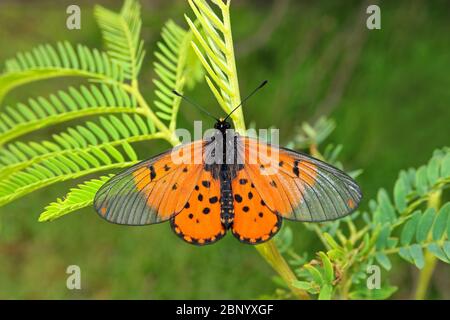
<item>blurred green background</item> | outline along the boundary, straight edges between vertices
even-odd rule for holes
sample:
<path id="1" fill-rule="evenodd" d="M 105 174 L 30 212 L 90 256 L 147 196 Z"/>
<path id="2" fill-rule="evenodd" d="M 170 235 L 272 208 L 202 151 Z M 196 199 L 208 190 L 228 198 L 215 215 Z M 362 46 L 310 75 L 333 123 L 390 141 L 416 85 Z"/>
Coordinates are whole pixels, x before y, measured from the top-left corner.
<path id="1" fill-rule="evenodd" d="M 269 79 L 270 85 L 246 104 L 244 112 L 247 123 L 254 122 L 261 128 L 273 126 L 280 128 L 283 144 L 293 138 L 294 128 L 304 121 L 313 121 L 323 114 L 336 120 L 337 128 L 328 142 L 343 144 L 342 162 L 348 170 L 360 168 L 365 170 L 359 180 L 365 195 L 363 209 L 381 186 L 390 190 L 399 170 L 425 163 L 435 149 L 449 144 L 450 130 L 450 44 L 448 37 L 450 30 L 450 6 L 447 0 L 419 1 L 379 1 L 383 29 L 370 31 L 365 24 L 367 6 L 376 2 L 352 1 L 302 1 L 286 0 L 268 1 L 232 0 L 232 20 L 241 93 L 248 92 L 263 79 Z M 248 299 L 271 293 L 278 287 L 272 280 L 274 273 L 251 246 L 239 244 L 231 235 L 213 246 L 199 247 L 187 245 L 174 236 L 168 224 L 137 228 L 122 227 L 103 222 L 91 208 L 73 213 L 51 223 L 38 223 L 37 219 L 43 207 L 57 197 L 63 196 L 76 180 L 34 193 L 0 209 L 0 298 L 79 298 L 198 299 L 225 298 Z M 119 10 L 122 1 L 2 1 L 0 5 L 0 62 L 39 43 L 54 43 L 61 40 L 82 43 L 92 47 L 101 48 L 100 33 L 95 23 L 92 10 L 95 3 Z M 186 28 L 182 13 L 191 14 L 186 1 L 143 1 L 143 37 L 146 42 L 147 57 L 141 75 L 141 86 L 148 101 L 152 101 L 152 53 L 163 23 L 170 18 Z M 78 82 L 58 79 L 23 86 L 7 96 L 4 105 L 26 100 L 30 96 L 44 95 Z M 415 279 L 415 269 L 396 259 L 389 276 L 400 289 L 393 298 L 410 298 Z M 294 231 L 297 252 L 313 252 L 320 248 L 316 236 L 304 228 L 301 223 L 288 223 Z M 430 298 L 450 299 L 450 277 L 448 267 L 440 265 L 435 272 Z M 189 93 L 190 97 L 220 114 L 220 110 L 206 85 L 202 84 Z M 82 29 L 70 31 L 65 28 L 66 9 L 69 4 L 78 4 L 82 11 Z M 65 269 L 72 264 L 80 265 L 82 272 L 82 290 L 67 291 Z M 212 123 L 187 105 L 183 105 L 179 117 L 179 126 L 191 128 L 193 120 L 201 118 L 208 124 Z M 141 157 L 149 157 L 170 146 L 156 142 L 140 145 Z M 31 139 L 42 139 L 62 128 L 53 127 L 32 135 Z"/>

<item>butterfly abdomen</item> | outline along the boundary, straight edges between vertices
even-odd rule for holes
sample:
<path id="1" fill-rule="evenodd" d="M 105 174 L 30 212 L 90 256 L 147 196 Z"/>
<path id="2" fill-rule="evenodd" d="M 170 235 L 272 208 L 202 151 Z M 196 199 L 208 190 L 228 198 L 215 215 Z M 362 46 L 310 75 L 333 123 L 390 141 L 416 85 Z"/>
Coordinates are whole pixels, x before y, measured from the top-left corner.
<path id="1" fill-rule="evenodd" d="M 221 194 L 220 198 L 221 212 L 221 221 L 224 226 L 228 229 L 233 222 L 234 216 L 233 193 L 232 193 L 230 172 L 227 165 L 223 164 L 221 167 L 220 180 L 220 190 Z"/>

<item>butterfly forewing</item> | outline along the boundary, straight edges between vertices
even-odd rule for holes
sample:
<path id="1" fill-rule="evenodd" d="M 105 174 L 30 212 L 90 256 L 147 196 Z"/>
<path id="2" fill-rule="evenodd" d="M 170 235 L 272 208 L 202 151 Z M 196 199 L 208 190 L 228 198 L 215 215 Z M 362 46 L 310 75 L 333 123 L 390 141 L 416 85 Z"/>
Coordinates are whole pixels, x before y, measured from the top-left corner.
<path id="1" fill-rule="evenodd" d="M 251 138 L 243 137 L 238 140 L 244 145 L 245 155 L 245 162 L 244 169 L 258 192 L 271 210 L 284 218 L 300 221 L 324 221 L 333 220 L 344 216 L 354 211 L 358 205 L 362 197 L 361 191 L 355 181 L 342 171 L 330 165 L 304 154 L 263 143 Z M 257 157 L 257 163 L 251 161 Z M 268 154 L 265 149 L 270 149 Z"/>
<path id="2" fill-rule="evenodd" d="M 130 225 L 146 225 L 166 221 L 181 211 L 184 207 L 202 173 L 203 167 L 202 161 L 204 142 L 200 141 L 178 147 L 154 158 L 142 162 L 116 175 L 101 187 L 94 198 L 94 206 L 100 216 L 109 221 L 114 223 Z"/>

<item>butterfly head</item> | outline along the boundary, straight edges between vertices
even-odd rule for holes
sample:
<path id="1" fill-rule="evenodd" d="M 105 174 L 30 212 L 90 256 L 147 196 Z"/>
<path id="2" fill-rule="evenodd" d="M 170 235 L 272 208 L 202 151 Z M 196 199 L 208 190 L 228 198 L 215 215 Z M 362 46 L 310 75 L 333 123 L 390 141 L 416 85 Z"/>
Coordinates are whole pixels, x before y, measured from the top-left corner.
<path id="1" fill-rule="evenodd" d="M 231 128 L 231 123 L 222 118 L 221 118 L 215 123 L 214 128 L 216 129 L 223 133 L 225 133 L 226 130 Z"/>
<path id="2" fill-rule="evenodd" d="M 222 118 L 218 119 L 211 114 L 207 110 L 193 102 L 192 101 L 176 91 L 177 90 L 172 90 L 172 93 L 177 96 L 185 100 L 191 104 L 192 105 L 196 107 L 204 113 L 211 117 L 215 119 L 216 121 L 214 128 L 218 130 L 223 134 L 225 134 L 227 129 L 231 129 L 231 124 L 227 121 L 234 112 L 241 107 L 244 102 L 248 100 L 251 96 L 264 86 L 267 84 L 267 80 L 265 80 L 256 88 L 233 109 L 229 112 L 225 118 Z"/>

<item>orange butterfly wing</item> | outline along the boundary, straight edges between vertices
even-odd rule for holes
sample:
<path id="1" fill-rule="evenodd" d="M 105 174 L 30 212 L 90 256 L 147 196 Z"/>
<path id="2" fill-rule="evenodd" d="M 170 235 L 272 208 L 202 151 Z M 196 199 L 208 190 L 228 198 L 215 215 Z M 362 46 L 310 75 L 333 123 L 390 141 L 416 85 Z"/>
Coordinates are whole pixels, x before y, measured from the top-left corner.
<path id="1" fill-rule="evenodd" d="M 359 187 L 353 179 L 339 169 L 307 155 L 286 149 L 259 142 L 254 139 L 246 137 L 240 137 L 241 153 L 244 153 L 244 171 L 269 209 L 283 218 L 300 221 L 324 221 L 333 220 L 349 214 L 356 209 L 362 197 Z"/>
<path id="2" fill-rule="evenodd" d="M 202 175 L 190 196 L 184 208 L 181 212 L 171 219 L 171 224 L 172 228 L 178 236 L 187 242 L 200 245 L 210 244 L 217 241 L 225 235 L 226 231 L 221 222 L 220 215 L 221 211 L 220 200 L 220 185 L 218 180 L 213 179 L 210 172 L 203 171 Z"/>
<path id="3" fill-rule="evenodd" d="M 242 242 L 250 244 L 256 244 L 264 242 L 270 239 L 279 231 L 282 222 L 282 218 L 271 211 L 267 206 L 265 202 L 261 197 L 245 170 L 240 170 L 237 176 L 232 183 L 232 187 L 234 199 L 234 218 L 231 230 L 234 236 Z"/>
<path id="4" fill-rule="evenodd" d="M 116 175 L 103 185 L 97 193 L 94 200 L 94 206 L 101 217 L 113 223 L 129 225 L 143 225 L 157 223 L 168 220 L 183 209 L 200 177 L 203 169 L 202 159 L 205 142 L 197 141 L 189 144 L 180 146 L 149 160 L 144 161 Z M 173 154 L 178 156 L 177 163 L 174 163 Z"/>
<path id="5" fill-rule="evenodd" d="M 205 168 L 205 157 L 211 157 L 214 152 L 212 141 L 198 141 L 175 148 L 154 158 L 140 163 L 118 174 L 102 186 L 95 196 L 94 207 L 102 218 L 114 223 L 132 225 L 144 225 L 170 220 L 174 232 L 187 242 L 202 245 L 215 242 L 225 235 L 227 227 L 231 227 L 232 234 L 244 243 L 257 244 L 268 240 L 278 232 L 283 218 L 302 221 L 323 221 L 336 219 L 354 211 L 360 202 L 362 195 L 358 186 L 348 175 L 332 166 L 304 154 L 263 143 L 251 138 L 236 136 L 237 159 L 243 161 L 231 168 L 236 175 L 230 178 L 233 197 L 233 216 L 231 224 L 224 227 L 221 204 L 221 185 L 224 181 L 212 176 L 213 172 Z M 173 152 L 183 159 L 180 163 L 174 161 Z"/>

